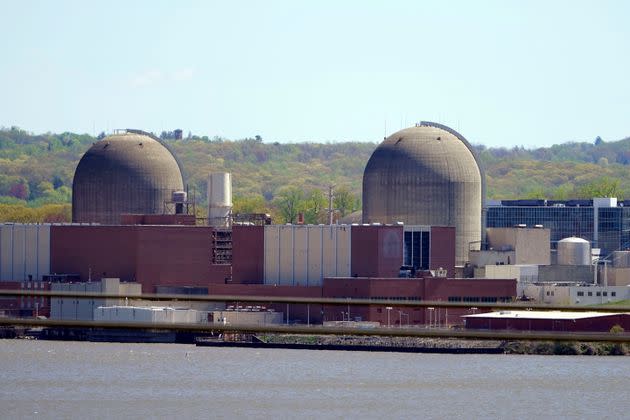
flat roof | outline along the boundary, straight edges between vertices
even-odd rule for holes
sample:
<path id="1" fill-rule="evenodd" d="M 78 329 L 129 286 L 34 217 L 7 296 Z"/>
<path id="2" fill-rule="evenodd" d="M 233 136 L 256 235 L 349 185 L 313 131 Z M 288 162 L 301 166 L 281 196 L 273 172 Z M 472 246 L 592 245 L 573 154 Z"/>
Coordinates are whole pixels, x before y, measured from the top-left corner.
<path id="1" fill-rule="evenodd" d="M 540 319 L 563 320 L 585 319 L 590 318 L 602 317 L 614 315 L 628 315 L 628 313 L 613 313 L 591 312 L 580 312 L 558 311 L 541 311 L 511 310 L 505 310 L 507 311 L 502 311 L 469 315 L 462 316 L 465 318 L 484 318 L 507 319 L 521 318 L 528 319 Z"/>

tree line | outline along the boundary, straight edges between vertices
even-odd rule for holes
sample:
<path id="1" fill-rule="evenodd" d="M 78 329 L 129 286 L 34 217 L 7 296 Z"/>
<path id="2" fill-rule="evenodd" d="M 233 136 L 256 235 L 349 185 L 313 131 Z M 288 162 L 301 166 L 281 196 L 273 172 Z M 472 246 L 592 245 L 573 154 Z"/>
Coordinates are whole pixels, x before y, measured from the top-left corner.
<path id="1" fill-rule="evenodd" d="M 272 213 L 276 222 L 295 222 L 298 213 L 303 213 L 306 223 L 320 223 L 326 221 L 328 202 L 327 193 L 329 185 L 335 185 L 334 207 L 340 217 L 361 209 L 361 187 L 363 170 L 377 143 L 359 142 L 319 143 L 315 142 L 285 143 L 263 141 L 260 135 L 238 140 L 189 134 L 184 136 L 180 129 L 159 134 L 182 162 L 189 190 L 195 197 L 202 217 L 207 203 L 206 186 L 208 173 L 225 171 L 233 173 L 234 212 Z M 495 199 L 526 198 L 564 199 L 603 196 L 630 197 L 630 185 L 624 181 L 630 178 L 630 138 L 609 142 L 598 138 L 591 142 L 571 142 L 544 148 L 488 148 L 482 145 L 474 146 L 486 174 L 487 197 Z M 81 157 L 93 143 L 104 137 L 104 132 L 95 137 L 86 134 L 64 133 L 33 134 L 16 127 L 0 128 L 0 204 L 5 210 L 0 213 L 0 221 L 17 221 L 18 213 L 28 214 L 29 220 L 40 221 L 57 218 L 69 222 L 73 172 Z M 59 212 L 54 217 L 47 213 L 52 209 Z"/>

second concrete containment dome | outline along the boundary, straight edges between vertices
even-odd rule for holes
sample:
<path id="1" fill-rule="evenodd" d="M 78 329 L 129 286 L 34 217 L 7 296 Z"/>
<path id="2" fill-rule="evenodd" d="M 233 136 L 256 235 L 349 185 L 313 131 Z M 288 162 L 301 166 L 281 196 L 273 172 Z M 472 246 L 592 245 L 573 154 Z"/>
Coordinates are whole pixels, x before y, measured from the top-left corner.
<path id="1" fill-rule="evenodd" d="M 107 137 L 95 143 L 82 157 L 76 169 L 73 182 L 73 197 L 72 216 L 73 222 L 86 222 L 108 224 L 120 224 L 120 214 L 158 214 L 163 212 L 165 201 L 171 200 L 173 191 L 183 191 L 183 180 L 180 168 L 173 154 L 158 140 L 144 133 L 134 130 L 130 130 Z"/>
<path id="2" fill-rule="evenodd" d="M 456 264 L 462 264 L 468 259 L 468 249 L 479 249 L 481 237 L 481 219 L 483 176 L 470 144 L 459 134 L 450 128 L 435 123 L 423 122 L 395 133 L 383 141 L 373 153 L 366 166 L 363 179 L 363 223 L 390 223 L 401 222 L 412 225 L 433 225 L 452 226 L 456 228 Z"/>

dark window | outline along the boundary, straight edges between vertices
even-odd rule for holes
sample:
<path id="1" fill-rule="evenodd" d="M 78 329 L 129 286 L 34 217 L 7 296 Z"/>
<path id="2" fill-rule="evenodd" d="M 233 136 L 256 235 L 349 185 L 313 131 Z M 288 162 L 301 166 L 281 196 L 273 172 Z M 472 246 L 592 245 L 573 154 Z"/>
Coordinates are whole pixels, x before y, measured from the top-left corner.
<path id="1" fill-rule="evenodd" d="M 612 293 L 611 291 L 611 296 L 614 296 L 612 297 L 616 296 L 616 292 L 614 290 Z"/>
<path id="2" fill-rule="evenodd" d="M 404 233 L 404 265 L 412 266 L 417 269 L 428 270 L 429 268 L 430 242 L 430 232 L 408 231 Z"/>

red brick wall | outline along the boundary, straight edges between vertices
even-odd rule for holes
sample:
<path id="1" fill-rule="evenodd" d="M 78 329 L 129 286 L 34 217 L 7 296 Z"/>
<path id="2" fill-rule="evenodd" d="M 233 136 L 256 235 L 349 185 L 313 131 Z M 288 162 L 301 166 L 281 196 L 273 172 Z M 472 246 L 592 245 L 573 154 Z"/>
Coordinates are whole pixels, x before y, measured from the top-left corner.
<path id="1" fill-rule="evenodd" d="M 79 273 L 82 281 L 88 280 L 88 272 L 91 268 L 92 278 L 96 280 L 103 276 L 119 278 L 123 281 L 136 281 L 142 284 L 144 293 L 153 293 L 155 285 L 206 286 L 211 283 L 224 283 L 226 277 L 230 277 L 230 266 L 215 266 L 211 264 L 212 234 L 212 227 L 174 226 L 90 226 L 69 225 L 51 227 L 51 271 L 55 273 Z"/>
<path id="2" fill-rule="evenodd" d="M 21 306 L 20 305 L 20 297 L 14 296 L 0 296 L 0 313 L 6 316 L 15 317 L 19 316 Z M 4 282 L 0 282 L 0 290 L 21 290 L 21 282 L 11 281 Z"/>
<path id="3" fill-rule="evenodd" d="M 351 231 L 351 272 L 353 276 L 366 277 L 376 277 L 378 274 L 378 253 L 377 249 L 378 237 L 378 233 L 375 229 L 368 226 L 352 226 Z"/>
<path id="4" fill-rule="evenodd" d="M 232 232 L 233 249 L 232 280 L 232 284 L 262 284 L 264 280 L 264 226 L 234 226 Z"/>
<path id="5" fill-rule="evenodd" d="M 50 297 L 30 296 L 2 296 L 0 299 L 0 312 L 7 316 L 15 317 L 22 316 L 34 317 L 34 315 L 50 317 Z M 11 281 L 13 282 L 0 282 L 0 290 L 19 290 L 50 291 L 50 282 L 35 282 L 31 281 L 19 282 Z"/>
<path id="6" fill-rule="evenodd" d="M 402 252 L 403 241 L 402 232 L 402 226 L 352 226 L 351 231 L 351 272 L 353 276 L 364 277 L 382 277 L 397 276 L 403 259 Z"/>
<path id="7" fill-rule="evenodd" d="M 104 272 L 106 277 L 117 277 L 124 281 L 132 281 L 136 276 L 136 251 L 137 231 L 135 226 L 110 226 L 52 225 L 51 230 L 51 273 L 80 273 L 82 281 L 87 281 L 90 270 L 93 280 L 101 279 Z"/>
<path id="8" fill-rule="evenodd" d="M 324 278 L 322 296 L 326 298 L 381 298 L 398 300 L 419 299 L 426 301 L 448 301 L 449 296 L 470 297 L 516 297 L 516 280 L 477 280 L 430 278 L 412 278 L 408 279 L 394 278 Z M 390 325 L 397 325 L 402 321 L 403 325 L 410 324 L 424 324 L 429 322 L 429 317 L 434 324 L 447 325 L 463 324 L 461 316 L 470 314 L 469 309 L 441 308 L 429 309 L 398 306 L 394 304 L 390 313 Z M 363 320 L 376 321 L 387 326 L 387 311 L 384 306 L 360 307 L 354 307 L 350 306 L 351 317 L 360 316 Z M 340 312 L 348 312 L 348 308 L 342 309 L 328 305 L 325 309 L 326 318 L 340 320 Z M 476 304 L 470 303 L 471 308 Z"/>
<path id="9" fill-rule="evenodd" d="M 447 270 L 447 276 L 455 276 L 454 266 L 455 267 L 455 227 L 445 227 L 431 226 L 430 258 L 429 267 L 432 271 L 441 267 Z"/>
<path id="10" fill-rule="evenodd" d="M 212 283 L 225 283 L 231 272 L 229 265 L 212 265 L 212 227 L 164 226 L 138 226 L 137 246 L 136 277 L 137 281 L 142 284 L 144 292 L 152 292 L 156 284 L 172 286 L 206 286 Z"/>
<path id="11" fill-rule="evenodd" d="M 630 316 L 622 314 L 620 315 L 614 315 L 602 316 L 584 319 L 567 319 L 563 320 L 543 319 L 511 318 L 489 318 L 479 317 L 466 319 L 466 328 L 471 329 L 514 330 L 535 331 L 572 331 L 595 332 L 608 332 L 615 325 L 621 325 L 627 332 L 630 327 Z"/>

